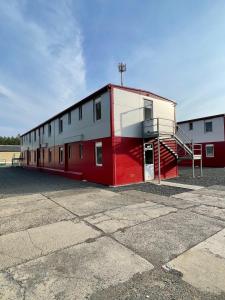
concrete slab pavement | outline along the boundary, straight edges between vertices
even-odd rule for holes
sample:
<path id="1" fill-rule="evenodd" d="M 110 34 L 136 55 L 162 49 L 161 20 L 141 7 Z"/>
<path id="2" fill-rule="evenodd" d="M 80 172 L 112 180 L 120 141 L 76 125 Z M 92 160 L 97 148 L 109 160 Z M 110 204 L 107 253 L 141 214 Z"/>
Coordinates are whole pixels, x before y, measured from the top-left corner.
<path id="1" fill-rule="evenodd" d="M 171 207 L 167 207 L 163 205 L 156 204 L 147 200 L 146 202 L 142 203 L 125 206 L 102 213 L 88 217 L 85 220 L 94 225 L 102 230 L 106 233 L 111 233 L 123 228 L 128 227 L 147 221 L 172 212 L 176 212 L 178 210 Z"/>
<path id="2" fill-rule="evenodd" d="M 173 198 L 179 199 L 186 200 L 194 202 L 198 204 L 203 204 L 213 206 L 222 207 L 220 208 L 225 208 L 225 197 L 211 196 L 203 194 L 199 194 L 191 192 L 185 193 L 187 192 L 179 194 L 173 196 Z"/>
<path id="3" fill-rule="evenodd" d="M 225 209 L 223 208 L 215 207 L 213 206 L 202 205 L 191 208 L 190 210 L 196 213 L 207 216 L 224 221 L 225 221 Z"/>
<path id="4" fill-rule="evenodd" d="M 175 270 L 181 272 L 183 275 L 183 280 L 199 289 L 204 292 L 209 291 L 213 293 L 220 294 L 225 292 L 225 230 L 223 230 L 202 242 L 176 258 L 165 265 L 166 270 Z"/>
<path id="5" fill-rule="evenodd" d="M 88 298 L 95 291 L 109 287 L 128 280 L 135 274 L 151 270 L 154 267 L 147 261 L 113 240 L 107 237 L 103 237 L 91 243 L 85 243 L 62 250 L 46 256 L 7 270 L 8 275 L 15 282 L 19 282 L 21 287 L 20 292 L 26 294 L 26 299 L 38 300 L 69 299 L 83 300 Z M 6 276 L 4 284 L 10 286 L 11 282 Z M 22 297 L 17 300 L 23 299 Z"/>
<path id="6" fill-rule="evenodd" d="M 106 190 L 102 189 L 95 192 L 82 193 L 77 195 L 63 196 L 59 198 L 55 198 L 51 197 L 55 202 L 77 215 L 80 216 L 86 216 L 94 214 L 125 205 L 127 205 L 139 202 L 143 202 L 143 199 L 136 199 L 129 197 L 124 197 L 118 193 L 113 192 Z"/>
<path id="7" fill-rule="evenodd" d="M 63 221 L 56 223 L 42 226 L 22 231 L 1 236 L 0 239 L 0 270 L 7 268 L 38 257 L 63 248 L 76 244 L 83 242 L 90 238 L 94 238 L 98 237 L 101 233 L 88 226 L 82 222 Z"/>
<path id="8" fill-rule="evenodd" d="M 169 197 L 164 196 L 136 190 L 126 190 L 128 191 L 119 192 L 126 197 L 132 197 L 144 201 L 150 201 L 156 203 L 165 205 L 177 208 L 184 209 L 195 205 L 197 204 L 192 201 L 190 201 L 182 199 L 177 198 Z"/>
<path id="9" fill-rule="evenodd" d="M 169 214 L 132 227 L 115 233 L 113 235 L 118 241 L 132 249 L 141 256 L 147 259 L 155 266 L 159 266 L 168 261 L 200 242 L 217 232 L 225 227 L 225 222 L 199 215 L 186 210 L 179 210 L 178 212 Z"/>

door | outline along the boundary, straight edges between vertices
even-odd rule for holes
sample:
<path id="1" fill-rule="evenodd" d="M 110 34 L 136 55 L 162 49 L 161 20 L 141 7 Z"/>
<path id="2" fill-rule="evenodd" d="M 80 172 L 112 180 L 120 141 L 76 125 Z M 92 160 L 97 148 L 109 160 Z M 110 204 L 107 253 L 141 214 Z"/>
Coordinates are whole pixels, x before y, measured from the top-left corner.
<path id="1" fill-rule="evenodd" d="M 144 144 L 144 169 L 145 181 L 153 180 L 154 178 L 154 166 L 153 149 L 153 145 L 152 143 L 150 144 Z"/>

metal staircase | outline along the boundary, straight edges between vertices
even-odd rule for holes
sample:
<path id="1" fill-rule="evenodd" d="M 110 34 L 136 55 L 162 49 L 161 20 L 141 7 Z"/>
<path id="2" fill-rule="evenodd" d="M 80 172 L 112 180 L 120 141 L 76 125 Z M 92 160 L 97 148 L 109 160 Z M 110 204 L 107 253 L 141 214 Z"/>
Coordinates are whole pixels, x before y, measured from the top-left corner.
<path id="1" fill-rule="evenodd" d="M 200 161 L 200 168 L 201 176 L 203 175 L 202 170 L 202 145 L 193 142 L 173 120 L 161 118 L 152 118 L 154 119 L 145 120 L 143 123 L 143 139 L 154 139 L 158 144 L 158 155 L 159 171 L 160 169 L 160 152 L 159 150 L 161 145 L 167 149 L 178 161 L 185 160 L 192 160 L 192 169 L 193 177 L 195 177 L 195 162 L 196 160 Z M 170 140 L 176 141 L 177 146 L 177 150 L 175 151 L 168 145 Z M 159 175 L 159 183 L 160 181 L 160 173 Z"/>

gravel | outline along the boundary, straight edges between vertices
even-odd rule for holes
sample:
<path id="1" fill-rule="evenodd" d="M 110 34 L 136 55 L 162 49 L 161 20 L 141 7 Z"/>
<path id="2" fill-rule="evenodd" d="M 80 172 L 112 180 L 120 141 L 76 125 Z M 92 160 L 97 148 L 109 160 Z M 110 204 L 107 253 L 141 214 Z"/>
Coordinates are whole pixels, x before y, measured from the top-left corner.
<path id="1" fill-rule="evenodd" d="M 179 177 L 171 179 L 168 181 L 174 182 L 188 184 L 202 186 L 206 187 L 214 185 L 221 185 L 225 186 L 225 168 L 203 168 L 203 177 L 200 177 L 200 169 L 198 168 L 195 169 L 196 176 L 194 179 L 192 176 L 192 168 L 188 167 L 180 167 L 179 170 Z"/>

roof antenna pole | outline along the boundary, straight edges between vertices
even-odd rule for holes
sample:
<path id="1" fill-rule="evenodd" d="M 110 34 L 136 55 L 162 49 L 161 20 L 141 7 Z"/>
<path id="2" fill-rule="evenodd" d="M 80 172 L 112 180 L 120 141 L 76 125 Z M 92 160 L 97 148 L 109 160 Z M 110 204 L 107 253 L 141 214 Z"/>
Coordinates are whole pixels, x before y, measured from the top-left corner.
<path id="1" fill-rule="evenodd" d="M 118 64 L 118 69 L 121 74 L 121 86 L 123 86 L 123 72 L 127 71 L 126 70 L 126 64 L 121 62 L 121 63 Z"/>

